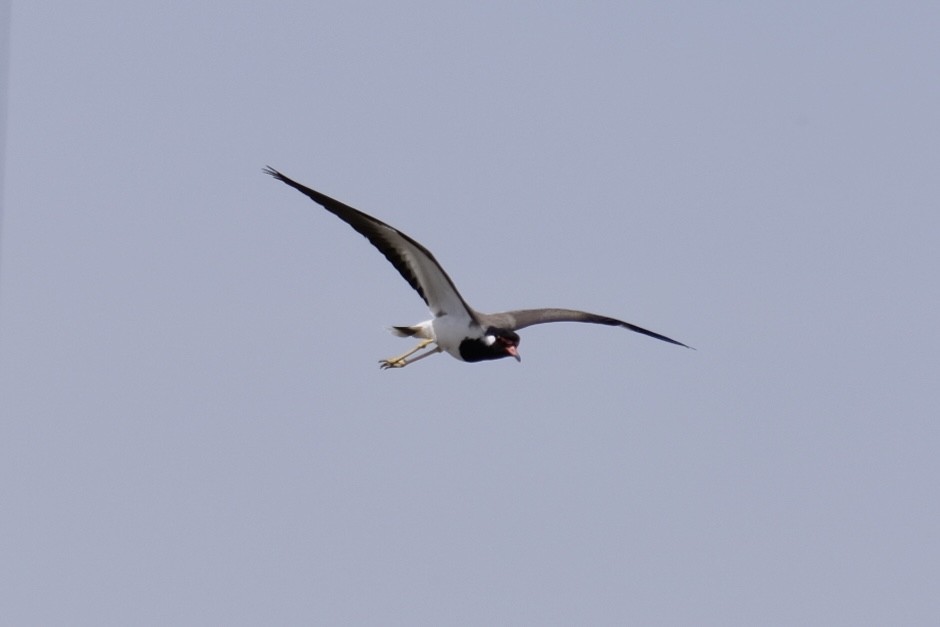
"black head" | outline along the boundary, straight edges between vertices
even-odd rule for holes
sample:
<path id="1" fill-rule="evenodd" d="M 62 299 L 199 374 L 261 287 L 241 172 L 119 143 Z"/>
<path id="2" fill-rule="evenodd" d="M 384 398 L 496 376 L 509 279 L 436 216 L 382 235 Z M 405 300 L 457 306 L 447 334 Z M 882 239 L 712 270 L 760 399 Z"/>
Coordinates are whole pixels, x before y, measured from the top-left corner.
<path id="1" fill-rule="evenodd" d="M 460 345 L 460 354 L 463 361 L 472 362 L 499 359 L 505 357 L 514 357 L 517 361 L 521 361 L 517 348 L 521 338 L 513 330 L 490 327 L 481 338 L 465 338 Z"/>

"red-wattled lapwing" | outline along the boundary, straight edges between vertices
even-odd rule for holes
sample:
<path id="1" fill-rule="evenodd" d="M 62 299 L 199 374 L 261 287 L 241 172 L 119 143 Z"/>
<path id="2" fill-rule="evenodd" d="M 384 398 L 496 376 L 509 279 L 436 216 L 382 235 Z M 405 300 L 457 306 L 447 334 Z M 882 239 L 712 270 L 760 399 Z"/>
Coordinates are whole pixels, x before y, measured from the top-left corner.
<path id="1" fill-rule="evenodd" d="M 400 368 L 433 354 L 445 351 L 457 359 L 467 362 L 492 360 L 510 356 L 521 362 L 518 350 L 520 338 L 516 331 L 532 325 L 555 322 L 579 322 L 618 326 L 667 342 L 688 348 L 685 344 L 635 325 L 609 317 L 576 310 L 551 308 L 519 310 L 484 315 L 470 307 L 460 295 L 453 282 L 428 249 L 407 235 L 381 221 L 297 182 L 268 166 L 264 172 L 298 190 L 348 224 L 372 243 L 388 260 L 425 301 L 434 317 L 430 320 L 411 326 L 394 326 L 391 331 L 401 337 L 415 337 L 423 340 L 415 348 L 401 356 L 379 361 L 382 368 Z M 432 348 L 417 357 L 408 358 L 433 344 Z"/>

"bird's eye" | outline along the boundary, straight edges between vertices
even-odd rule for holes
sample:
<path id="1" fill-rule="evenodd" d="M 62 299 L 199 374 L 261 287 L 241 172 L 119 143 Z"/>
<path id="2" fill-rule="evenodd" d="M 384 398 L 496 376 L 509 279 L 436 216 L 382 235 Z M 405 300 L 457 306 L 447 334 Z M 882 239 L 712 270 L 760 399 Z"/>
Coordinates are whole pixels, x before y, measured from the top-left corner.
<path id="1" fill-rule="evenodd" d="M 484 343 L 488 346 L 492 346 L 496 341 L 496 337 L 493 335 L 486 335 L 484 338 Z"/>

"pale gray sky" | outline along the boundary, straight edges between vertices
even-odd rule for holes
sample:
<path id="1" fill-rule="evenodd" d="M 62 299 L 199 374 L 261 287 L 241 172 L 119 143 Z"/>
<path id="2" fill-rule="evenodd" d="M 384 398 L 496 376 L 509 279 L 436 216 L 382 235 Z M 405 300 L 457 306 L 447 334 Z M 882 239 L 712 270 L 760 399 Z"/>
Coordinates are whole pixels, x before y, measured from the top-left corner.
<path id="1" fill-rule="evenodd" d="M 13 4 L 0 299 L 0 622 L 6 624 L 837 625 L 940 624 L 940 384 L 937 275 L 940 232 L 940 6 L 936 3 L 491 3 L 233 2 L 210 3 L 22 2 Z M 266 164 L 403 229 L 433 250 L 470 302 L 483 311 L 542 305 L 583 308 L 635 322 L 697 347 L 693 352 L 617 329 L 569 324 L 524 329 L 520 365 L 511 360 L 471 365 L 440 355 L 400 371 L 382 372 L 376 363 L 411 346 L 383 329 L 426 319 L 425 306 L 380 254 L 344 224 L 260 171 Z"/>

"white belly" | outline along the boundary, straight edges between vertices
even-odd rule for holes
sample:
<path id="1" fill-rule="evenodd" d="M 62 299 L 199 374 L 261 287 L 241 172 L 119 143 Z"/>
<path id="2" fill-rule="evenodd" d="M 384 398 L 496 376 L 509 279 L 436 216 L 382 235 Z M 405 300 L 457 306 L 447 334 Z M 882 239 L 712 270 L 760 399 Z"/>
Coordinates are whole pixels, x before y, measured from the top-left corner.
<path id="1" fill-rule="evenodd" d="M 439 347 L 457 359 L 462 359 L 460 353 L 460 343 L 467 338 L 481 335 L 479 329 L 466 318 L 456 318 L 452 316 L 445 315 L 430 321 L 434 336 L 434 340 Z"/>

